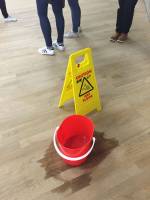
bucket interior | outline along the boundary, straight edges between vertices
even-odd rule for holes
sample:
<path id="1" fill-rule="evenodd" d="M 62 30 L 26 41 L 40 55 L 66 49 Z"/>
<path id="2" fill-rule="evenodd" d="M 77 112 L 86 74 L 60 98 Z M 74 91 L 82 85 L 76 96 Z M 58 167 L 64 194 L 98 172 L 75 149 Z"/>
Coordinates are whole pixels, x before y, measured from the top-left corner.
<path id="1" fill-rule="evenodd" d="M 64 120 L 61 125 L 59 129 L 57 134 L 57 138 L 59 145 L 66 147 L 64 148 L 74 149 L 84 147 L 82 146 L 89 144 L 92 139 L 94 130 L 94 126 L 91 120 L 86 117 L 78 115 L 72 115 Z"/>

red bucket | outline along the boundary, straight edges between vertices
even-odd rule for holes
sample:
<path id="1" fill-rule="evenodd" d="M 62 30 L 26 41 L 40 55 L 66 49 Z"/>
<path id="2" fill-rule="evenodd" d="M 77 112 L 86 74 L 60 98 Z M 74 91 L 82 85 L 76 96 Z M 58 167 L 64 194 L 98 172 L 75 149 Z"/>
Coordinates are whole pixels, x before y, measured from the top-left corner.
<path id="1" fill-rule="evenodd" d="M 94 129 L 94 125 L 92 121 L 88 118 L 84 116 L 78 115 L 73 115 L 68 117 L 62 122 L 62 124 L 56 130 L 53 138 L 54 146 L 58 154 L 62 157 L 65 162 L 66 163 L 72 166 L 78 166 L 85 162 L 88 156 L 91 152 L 94 146 L 95 142 L 95 138 L 93 137 Z"/>

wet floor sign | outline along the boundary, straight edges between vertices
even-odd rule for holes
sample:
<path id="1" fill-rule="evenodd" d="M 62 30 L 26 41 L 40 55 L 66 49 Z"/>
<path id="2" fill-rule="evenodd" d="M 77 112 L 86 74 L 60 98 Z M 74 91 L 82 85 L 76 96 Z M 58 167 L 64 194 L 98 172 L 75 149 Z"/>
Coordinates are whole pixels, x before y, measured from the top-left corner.
<path id="1" fill-rule="evenodd" d="M 90 48 L 86 48 L 86 49 L 81 50 L 74 53 L 69 57 L 68 65 L 65 79 L 61 96 L 59 104 L 59 108 L 63 106 L 65 102 L 73 98 L 74 99 L 75 109 L 75 113 L 78 114 L 85 115 L 90 112 L 94 110 L 100 111 L 102 107 L 101 108 L 101 104 L 98 90 L 97 83 L 95 76 L 94 67 L 92 56 L 92 53 Z"/>

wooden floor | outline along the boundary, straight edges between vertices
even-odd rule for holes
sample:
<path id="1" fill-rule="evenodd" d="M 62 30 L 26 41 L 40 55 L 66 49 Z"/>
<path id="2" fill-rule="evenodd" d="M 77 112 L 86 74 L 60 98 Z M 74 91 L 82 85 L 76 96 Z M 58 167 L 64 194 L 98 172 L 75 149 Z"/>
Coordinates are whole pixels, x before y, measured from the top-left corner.
<path id="1" fill-rule="evenodd" d="M 117 0 L 80 0 L 82 9 L 82 24 L 83 32 L 81 38 L 74 40 L 65 40 L 66 52 L 62 53 L 57 52 L 56 56 L 52 57 L 46 57 L 38 54 L 37 49 L 44 45 L 37 15 L 35 1 L 27 0 L 7 0 L 7 6 L 10 13 L 15 15 L 18 19 L 18 23 L 4 24 L 1 16 L 0 22 L 0 200 L 78 200 L 82 199 L 93 200 L 150 200 L 150 25 L 147 19 L 143 3 L 139 0 L 136 10 L 135 18 L 128 43 L 122 45 L 110 43 L 109 38 L 113 32 L 115 23 L 117 4 Z M 58 109 L 57 105 L 59 100 L 67 64 L 68 56 L 73 52 L 84 47 L 91 47 L 93 51 L 96 75 L 101 94 L 103 106 L 103 111 L 99 113 L 95 112 L 89 115 L 95 123 L 97 142 L 94 151 L 86 164 L 78 168 L 71 168 L 65 165 L 56 154 L 51 143 L 55 127 L 67 116 L 74 112 L 73 104 L 69 103 L 64 109 Z M 69 9 L 66 3 L 65 13 L 66 25 L 66 30 L 70 30 L 71 24 Z M 56 38 L 55 21 L 52 13 L 50 12 L 54 38 Z"/>

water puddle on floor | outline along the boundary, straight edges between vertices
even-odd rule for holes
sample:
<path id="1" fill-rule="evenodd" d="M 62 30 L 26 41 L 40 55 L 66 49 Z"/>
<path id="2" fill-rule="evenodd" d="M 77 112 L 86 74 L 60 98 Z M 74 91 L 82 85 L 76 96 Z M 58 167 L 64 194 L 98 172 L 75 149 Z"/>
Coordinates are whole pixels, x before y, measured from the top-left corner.
<path id="1" fill-rule="evenodd" d="M 66 170 L 73 170 L 74 168 L 70 166 L 65 164 L 62 159 L 58 156 L 54 148 L 52 143 L 50 144 L 48 149 L 47 149 L 43 158 L 38 161 L 40 164 L 42 168 L 44 168 L 46 173 L 45 178 L 46 179 L 53 177 L 55 179 L 63 181 L 63 184 L 59 186 L 52 190 L 52 192 L 57 193 L 63 193 L 67 191 L 68 189 L 71 190 L 71 194 L 72 193 L 76 192 L 90 185 L 92 178 L 91 173 L 92 175 L 93 171 L 111 152 L 114 148 L 118 146 L 119 144 L 117 140 L 113 138 L 107 139 L 109 138 L 105 138 L 104 133 L 95 131 L 94 135 L 95 135 L 96 139 L 96 143 L 94 148 L 91 154 L 88 159 L 83 165 L 79 166 L 82 172 L 82 174 L 70 180 L 65 179 L 64 175 Z M 62 179 L 61 173 L 63 173 L 63 177 Z"/>

